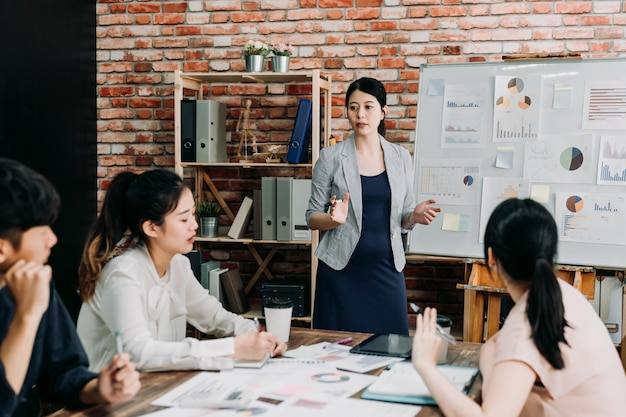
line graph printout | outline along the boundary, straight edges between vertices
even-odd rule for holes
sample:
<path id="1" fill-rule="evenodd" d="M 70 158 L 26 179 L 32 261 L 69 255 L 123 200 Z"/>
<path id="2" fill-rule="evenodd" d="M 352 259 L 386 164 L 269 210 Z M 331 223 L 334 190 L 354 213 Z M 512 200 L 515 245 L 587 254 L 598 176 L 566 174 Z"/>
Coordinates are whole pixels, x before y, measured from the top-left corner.
<path id="1" fill-rule="evenodd" d="M 618 185 L 622 186 L 626 185 L 626 136 L 613 136 L 603 135 L 600 139 L 598 163 L 597 184 L 604 185 Z"/>
<path id="2" fill-rule="evenodd" d="M 585 85 L 582 126 L 583 129 L 626 129 L 626 81 L 610 80 L 608 81 L 589 81 Z"/>
<path id="3" fill-rule="evenodd" d="M 423 201 L 427 199 L 434 199 L 439 204 L 462 205 L 473 205 L 478 204 L 480 192 L 480 160 L 464 160 L 452 159 L 448 160 L 436 159 L 424 160 L 420 166 L 418 190 L 418 201 Z"/>
<path id="4" fill-rule="evenodd" d="M 532 182 L 567 183 L 573 183 L 577 184 L 593 182 L 593 174 L 592 135 L 574 135 L 570 136 L 563 136 L 543 137 L 541 142 L 525 142 L 524 173 L 524 178 Z"/>
<path id="5" fill-rule="evenodd" d="M 537 141 L 539 132 L 541 108 L 540 109 L 541 76 L 537 75 L 524 77 L 511 75 L 495 77 L 495 83 L 493 115 L 493 142 L 520 142 Z"/>
<path id="6" fill-rule="evenodd" d="M 626 241 L 625 219 L 626 209 L 624 196 L 620 194 L 596 193 L 557 192 L 556 196 L 555 209 L 555 218 L 559 233 L 559 240 L 563 241 L 572 242 L 624 245 Z"/>
<path id="7" fill-rule="evenodd" d="M 485 104 L 487 100 L 488 85 L 484 84 L 445 85 L 442 116 L 441 148 L 482 148 L 485 135 L 485 120 L 487 108 Z"/>
<path id="8" fill-rule="evenodd" d="M 483 243 L 485 229 L 490 216 L 494 209 L 503 201 L 510 198 L 527 198 L 529 195 L 529 183 L 521 178 L 511 177 L 485 177 L 483 180 L 480 221 L 479 243 Z"/>

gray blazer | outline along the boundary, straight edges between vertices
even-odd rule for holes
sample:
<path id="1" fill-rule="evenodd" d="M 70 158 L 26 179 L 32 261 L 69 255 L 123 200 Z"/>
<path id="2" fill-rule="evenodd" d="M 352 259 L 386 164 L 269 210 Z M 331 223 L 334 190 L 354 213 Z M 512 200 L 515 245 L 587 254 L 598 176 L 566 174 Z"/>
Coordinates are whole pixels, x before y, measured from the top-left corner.
<path id="1" fill-rule="evenodd" d="M 347 140 L 321 150 L 313 171 L 311 196 L 306 214 L 307 224 L 315 213 L 324 211 L 324 206 L 334 194 L 341 200 L 345 192 L 350 193 L 348 217 L 345 223 L 324 233 L 315 255 L 333 269 L 340 270 L 346 266 L 360 238 L 362 223 L 362 204 L 361 181 L 357 160 L 354 136 L 350 136 Z M 380 136 L 386 170 L 391 190 L 390 240 L 396 269 L 401 272 L 405 265 L 405 255 L 401 235 L 405 231 L 401 227 L 402 217 L 413 210 L 415 206 L 413 191 L 413 166 L 410 153 L 401 146 L 389 142 Z"/>

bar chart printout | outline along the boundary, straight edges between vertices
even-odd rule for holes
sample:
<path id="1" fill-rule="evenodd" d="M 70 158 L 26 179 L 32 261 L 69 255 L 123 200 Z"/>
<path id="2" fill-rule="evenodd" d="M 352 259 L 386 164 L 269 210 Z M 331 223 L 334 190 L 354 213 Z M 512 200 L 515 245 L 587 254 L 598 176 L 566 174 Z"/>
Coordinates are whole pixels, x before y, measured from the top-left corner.
<path id="1" fill-rule="evenodd" d="M 592 81 L 585 83 L 585 89 L 582 125 L 583 129 L 626 129 L 626 81 Z"/>
<path id="2" fill-rule="evenodd" d="M 610 136 L 606 135 L 601 137 L 599 147 L 600 151 L 598 163 L 597 183 L 600 185 L 614 185 L 621 186 L 626 185 L 626 137 L 614 136 Z"/>
<path id="3" fill-rule="evenodd" d="M 559 232 L 559 240 L 566 242 L 573 242 L 624 245 L 626 243 L 625 216 L 626 212 L 624 196 L 620 194 L 601 193 L 601 194 L 566 192 L 557 192 L 556 197 L 555 218 Z"/>

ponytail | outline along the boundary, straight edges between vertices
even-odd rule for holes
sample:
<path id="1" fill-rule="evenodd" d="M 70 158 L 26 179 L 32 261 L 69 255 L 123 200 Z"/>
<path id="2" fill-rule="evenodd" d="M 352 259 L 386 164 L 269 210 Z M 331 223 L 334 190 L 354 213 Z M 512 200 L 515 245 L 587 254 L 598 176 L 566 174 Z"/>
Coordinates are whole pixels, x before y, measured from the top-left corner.
<path id="1" fill-rule="evenodd" d="M 78 271 L 80 296 L 83 302 L 88 301 L 94 293 L 97 278 L 105 264 L 112 256 L 117 244 L 121 241 L 129 227 L 125 213 L 126 195 L 128 188 L 137 175 L 130 172 L 122 172 L 116 176 L 110 185 L 105 197 L 101 212 L 90 229 L 83 251 Z"/>
<path id="2" fill-rule="evenodd" d="M 556 369 L 561 369 L 565 366 L 559 345 L 561 342 L 567 344 L 564 334 L 565 327 L 569 325 L 564 316 L 564 308 L 561 289 L 558 282 L 552 265 L 546 258 L 538 257 L 535 262 L 528 294 L 526 312 L 530 325 L 532 338 L 542 356 Z"/>

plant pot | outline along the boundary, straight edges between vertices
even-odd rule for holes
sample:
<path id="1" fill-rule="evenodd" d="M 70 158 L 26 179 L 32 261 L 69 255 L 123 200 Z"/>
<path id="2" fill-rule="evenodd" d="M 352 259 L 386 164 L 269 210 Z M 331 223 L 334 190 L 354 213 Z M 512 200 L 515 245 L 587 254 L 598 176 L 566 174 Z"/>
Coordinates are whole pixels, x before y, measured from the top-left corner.
<path id="1" fill-rule="evenodd" d="M 265 58 L 263 55 L 245 55 L 246 71 L 249 72 L 263 72 L 263 66 Z"/>
<path id="2" fill-rule="evenodd" d="M 272 56 L 272 66 L 273 72 L 289 72 L 290 57 L 288 56 Z"/>
<path id="3" fill-rule="evenodd" d="M 218 235 L 219 221 L 219 217 L 201 217 L 200 220 L 200 237 L 217 237 Z"/>

